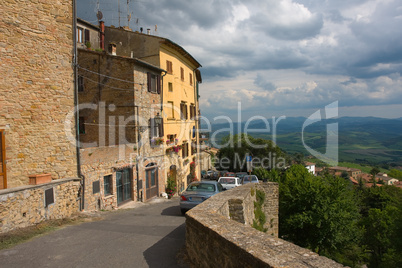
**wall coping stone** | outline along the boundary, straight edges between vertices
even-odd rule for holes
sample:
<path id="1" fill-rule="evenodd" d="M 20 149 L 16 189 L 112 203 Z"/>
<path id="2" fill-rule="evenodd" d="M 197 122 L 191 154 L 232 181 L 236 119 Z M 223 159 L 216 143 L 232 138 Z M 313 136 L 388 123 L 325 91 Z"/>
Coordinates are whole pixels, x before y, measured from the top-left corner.
<path id="1" fill-rule="evenodd" d="M 37 185 L 25 185 L 12 188 L 4 189 L 0 190 L 0 195 L 5 195 L 11 193 L 19 192 L 22 191 L 29 190 L 37 188 L 48 188 L 51 186 L 55 186 L 66 183 L 67 182 L 74 181 L 78 181 L 82 180 L 76 177 L 70 177 L 72 178 L 68 178 L 53 180 L 50 182 Z"/>
<path id="2" fill-rule="evenodd" d="M 240 267 L 318 267 L 322 268 L 331 267 L 344 267 L 344 266 L 328 258 L 319 255 L 311 251 L 276 237 L 230 219 L 227 207 L 230 199 L 242 199 L 250 193 L 252 187 L 256 189 L 263 187 L 278 187 L 277 183 L 261 183 L 258 185 L 248 184 L 220 193 L 210 198 L 186 213 L 186 246 L 188 254 L 193 263 L 199 264 L 199 267 L 230 267 L 233 265 Z M 190 239 L 198 241 L 201 239 L 208 241 L 208 244 L 214 246 L 202 247 Z M 217 244 L 220 248 L 219 251 L 220 256 L 217 256 Z"/>

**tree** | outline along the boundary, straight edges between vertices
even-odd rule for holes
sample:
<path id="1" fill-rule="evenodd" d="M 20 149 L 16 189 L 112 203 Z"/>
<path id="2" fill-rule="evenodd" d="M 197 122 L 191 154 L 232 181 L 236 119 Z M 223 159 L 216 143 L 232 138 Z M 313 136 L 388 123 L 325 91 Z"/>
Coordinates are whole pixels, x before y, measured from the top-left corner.
<path id="1" fill-rule="evenodd" d="M 363 217 L 360 224 L 365 229 L 362 247 L 365 247 L 370 253 L 368 259 L 369 267 L 402 267 L 402 243 L 399 238 L 402 237 L 402 190 L 394 186 L 386 186 L 367 188 L 363 191 L 362 206 L 361 213 Z"/>
<path id="2" fill-rule="evenodd" d="M 253 166 L 255 167 L 274 168 L 282 158 L 285 164 L 285 155 L 280 148 L 271 141 L 253 137 L 247 134 L 241 133 L 234 136 L 230 135 L 223 138 L 222 142 L 227 145 L 219 150 L 218 158 L 221 160 L 221 164 L 223 163 L 222 159 L 225 159 L 226 166 L 220 165 L 224 169 L 228 169 L 234 172 L 247 171 L 247 168 L 245 159 L 246 155 L 252 156 L 253 160 Z"/>
<path id="3" fill-rule="evenodd" d="M 252 173 L 258 177 L 258 179 L 262 181 L 268 179 L 269 177 L 269 172 L 264 168 L 262 167 L 258 167 L 254 169 Z"/>
<path id="4" fill-rule="evenodd" d="M 280 236 L 301 246 L 306 247 L 320 254 L 326 255 L 330 257 L 334 257 L 341 252 L 345 251 L 353 245 L 356 245 L 361 232 L 357 224 L 359 219 L 358 208 L 353 189 L 349 183 L 341 178 L 325 177 L 327 178 L 316 177 L 309 173 L 305 167 L 301 165 L 294 165 L 284 173 L 280 181 L 280 206 L 279 208 Z"/>
<path id="5" fill-rule="evenodd" d="M 402 171 L 400 170 L 395 169 L 391 169 L 389 173 L 388 171 L 388 176 L 394 178 L 398 179 L 402 179 Z"/>
<path id="6" fill-rule="evenodd" d="M 379 168 L 375 167 L 371 169 L 370 173 L 372 176 L 373 182 L 373 186 L 376 186 L 376 180 L 375 176 L 380 172 Z"/>

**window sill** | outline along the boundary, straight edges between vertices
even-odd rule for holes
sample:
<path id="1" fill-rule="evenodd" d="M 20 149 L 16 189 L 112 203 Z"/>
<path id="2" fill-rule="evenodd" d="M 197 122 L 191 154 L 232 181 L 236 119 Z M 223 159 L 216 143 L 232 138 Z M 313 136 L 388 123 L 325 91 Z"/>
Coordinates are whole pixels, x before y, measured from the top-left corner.
<path id="1" fill-rule="evenodd" d="M 167 118 L 168 121 L 176 121 L 176 119 L 174 118 Z"/>

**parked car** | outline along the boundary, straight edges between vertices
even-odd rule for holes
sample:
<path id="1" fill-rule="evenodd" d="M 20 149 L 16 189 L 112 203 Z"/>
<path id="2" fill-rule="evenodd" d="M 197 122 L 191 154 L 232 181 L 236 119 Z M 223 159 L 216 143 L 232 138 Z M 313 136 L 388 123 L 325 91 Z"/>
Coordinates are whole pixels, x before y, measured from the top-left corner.
<path id="1" fill-rule="evenodd" d="M 242 179 L 242 183 L 243 185 L 249 183 L 259 183 L 258 177 L 255 175 L 245 175 Z"/>
<path id="2" fill-rule="evenodd" d="M 219 182 L 213 181 L 197 181 L 189 184 L 186 190 L 180 194 L 180 209 L 182 214 L 185 214 L 186 211 L 189 210 L 214 195 L 223 191 L 224 190 L 222 186 Z"/>
<path id="3" fill-rule="evenodd" d="M 225 175 L 225 177 L 236 177 L 236 173 L 232 172 L 227 172 Z"/>
<path id="4" fill-rule="evenodd" d="M 228 190 L 236 187 L 241 185 L 241 180 L 237 177 L 220 177 L 218 181 L 222 186 L 224 189 Z"/>
<path id="5" fill-rule="evenodd" d="M 213 172 L 210 178 L 208 179 L 214 180 L 218 180 L 220 173 L 219 171 L 213 171 Z"/>
<path id="6" fill-rule="evenodd" d="M 217 179 L 218 181 L 219 177 L 226 177 L 226 174 L 230 171 L 226 170 L 223 170 L 219 172 L 219 176 Z"/>
<path id="7" fill-rule="evenodd" d="M 246 172 L 237 172 L 236 174 L 236 178 L 237 177 L 241 179 L 245 176 L 249 174 Z"/>

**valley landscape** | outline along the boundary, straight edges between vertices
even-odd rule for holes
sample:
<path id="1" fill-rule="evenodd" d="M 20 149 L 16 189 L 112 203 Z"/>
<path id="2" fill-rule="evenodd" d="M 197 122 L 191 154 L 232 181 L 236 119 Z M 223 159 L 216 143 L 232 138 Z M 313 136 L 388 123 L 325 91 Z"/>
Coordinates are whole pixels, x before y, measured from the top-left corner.
<path id="1" fill-rule="evenodd" d="M 350 162 L 362 165 L 379 166 L 387 169 L 398 166 L 402 166 L 402 118 L 394 119 L 389 119 L 373 117 L 340 117 L 342 118 L 325 120 L 311 124 L 304 129 L 304 141 L 309 147 L 318 152 L 325 153 L 326 139 L 327 133 L 326 126 L 329 124 L 338 123 L 339 162 Z M 284 151 L 289 154 L 293 154 L 301 153 L 306 156 L 310 155 L 302 143 L 302 127 L 307 118 L 301 117 L 289 117 L 278 122 L 276 126 L 276 134 L 274 138 L 272 124 L 268 127 L 262 120 L 257 120 L 250 122 L 247 128 L 247 133 L 256 138 L 276 140 L 277 145 Z M 240 130 L 244 133 L 246 122 L 240 124 L 236 123 L 233 126 L 233 133 L 230 133 L 229 123 L 216 124 L 212 124 L 211 141 L 219 144 L 222 138 L 230 134 L 237 134 Z M 219 131 L 217 135 L 212 134 Z M 268 122 L 273 123 L 270 119 Z"/>

